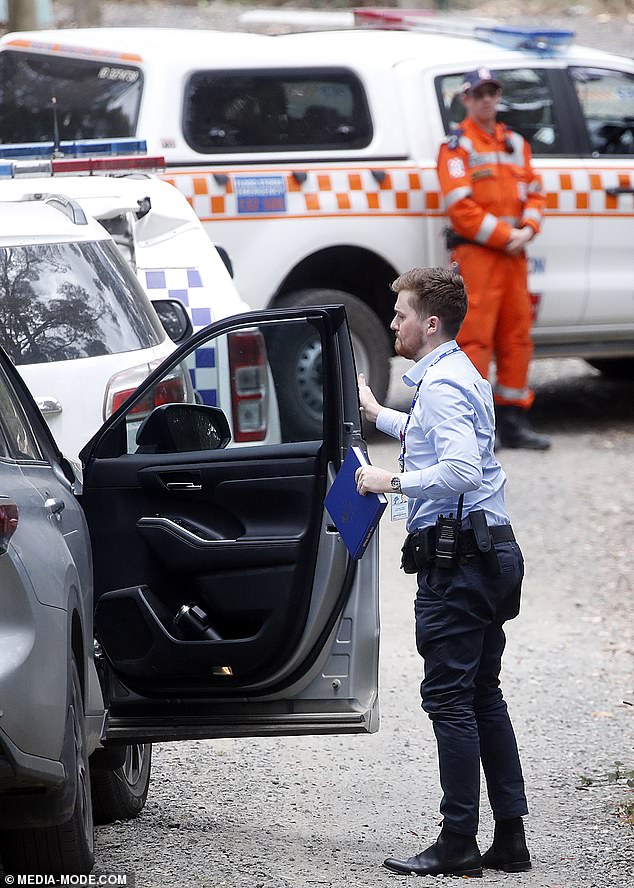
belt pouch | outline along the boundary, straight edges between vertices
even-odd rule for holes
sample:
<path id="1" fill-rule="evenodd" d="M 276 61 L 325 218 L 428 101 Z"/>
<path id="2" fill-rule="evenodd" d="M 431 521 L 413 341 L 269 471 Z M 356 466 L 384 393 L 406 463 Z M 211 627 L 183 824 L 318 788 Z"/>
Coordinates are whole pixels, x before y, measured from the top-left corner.
<path id="1" fill-rule="evenodd" d="M 415 554 L 416 541 L 419 535 L 417 533 L 411 533 L 406 537 L 402 547 L 401 568 L 406 574 L 415 574 L 418 570 Z"/>
<path id="2" fill-rule="evenodd" d="M 487 524 L 485 511 L 481 510 L 476 510 L 471 512 L 469 516 L 474 534 L 477 547 L 481 555 L 484 566 L 487 573 L 492 576 L 499 576 L 501 572 L 497 553 L 492 541 L 490 529 Z"/>
<path id="3" fill-rule="evenodd" d="M 434 555 L 434 536 L 433 529 L 426 529 L 413 532 L 406 537 L 402 549 L 401 567 L 405 573 L 411 574 L 416 573 L 428 566 L 433 559 Z"/>

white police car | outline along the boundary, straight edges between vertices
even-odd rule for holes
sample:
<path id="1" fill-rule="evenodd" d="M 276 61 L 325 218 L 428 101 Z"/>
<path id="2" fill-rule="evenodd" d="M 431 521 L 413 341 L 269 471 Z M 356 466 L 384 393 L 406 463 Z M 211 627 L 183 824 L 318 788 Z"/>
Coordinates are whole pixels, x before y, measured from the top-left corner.
<path id="1" fill-rule="evenodd" d="M 185 198 L 174 187 L 145 171 L 156 169 L 162 159 L 145 157 L 144 144 L 134 140 L 107 140 L 66 144 L 0 145 L 0 200 L 24 203 L 33 196 L 32 207 L 57 205 L 74 206 L 76 212 L 55 224 L 75 225 L 76 241 L 83 237 L 84 220 L 104 243 L 115 243 L 149 298 L 174 342 L 222 317 L 243 312 L 247 307 L 239 296 L 224 263 Z M 58 351 L 11 348 L 12 323 L 5 332 L 5 345 L 22 370 L 65 453 L 75 456 L 102 421 L 117 408 L 151 369 L 151 363 L 131 365 L 124 349 L 117 362 L 110 360 L 109 373 L 104 379 L 104 359 L 97 363 L 81 351 L 79 329 L 92 300 L 99 300 L 103 349 L 118 348 L 113 342 L 125 317 L 104 291 L 105 274 L 95 273 L 100 287 L 83 286 L 81 312 L 65 312 L 65 332 L 74 344 Z M 235 445 L 256 440 L 278 440 L 281 432 L 266 366 L 266 353 L 261 335 L 255 331 L 248 347 L 243 333 L 241 349 L 210 354 L 198 351 L 199 366 L 188 368 L 196 399 L 207 404 L 225 406 Z M 140 290 L 129 271 L 122 271 L 116 292 L 123 301 L 135 303 Z M 27 223 L 23 239 L 45 235 L 51 214 L 47 212 Z M 75 247 L 66 247 L 72 267 L 63 269 L 64 280 L 81 274 Z M 31 297 L 22 323 L 38 323 L 37 299 Z M 217 365 L 235 362 L 237 376 L 218 376 Z M 139 304 L 139 322 L 145 314 L 153 315 L 142 298 Z M 163 356 L 171 345 L 158 329 Z M 0 288 L 0 302 L 10 303 L 10 291 Z M 105 327 L 110 312 L 118 319 L 112 328 Z M 234 392 L 236 380 L 241 378 L 241 392 Z M 46 272 L 51 283 L 55 270 L 49 267 Z M 219 378 L 228 384 L 224 391 L 219 388 Z M 250 368 L 253 389 L 246 382 Z M 92 221 L 98 220 L 111 237 Z M 53 205 L 52 195 L 63 195 Z M 50 299 L 56 298 L 53 286 Z"/>
<path id="2" fill-rule="evenodd" d="M 0 343 L 21 371 L 66 455 L 76 459 L 80 448 L 118 402 L 173 350 L 173 342 L 168 338 L 150 302 L 108 234 L 95 220 L 85 214 L 78 204 L 64 195 L 23 188 L 21 196 L 5 195 L 0 184 Z M 186 398 L 186 381 L 184 377 L 174 383 Z"/>

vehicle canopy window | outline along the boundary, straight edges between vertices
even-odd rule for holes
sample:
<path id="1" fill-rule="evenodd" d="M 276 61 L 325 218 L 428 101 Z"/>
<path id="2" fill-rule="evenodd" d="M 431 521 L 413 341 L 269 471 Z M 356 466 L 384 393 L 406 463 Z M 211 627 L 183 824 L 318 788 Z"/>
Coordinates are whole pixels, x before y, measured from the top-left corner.
<path id="1" fill-rule="evenodd" d="M 371 140 L 371 123 L 365 95 L 360 82 L 352 72 L 344 69 L 321 69 L 300 71 L 232 72 L 204 71 L 195 73 L 189 80 L 185 93 L 184 134 L 190 146 L 201 153 L 217 153 L 239 151 L 319 150 L 364 147 Z"/>
<path id="2" fill-rule="evenodd" d="M 17 396 L 4 373 L 0 370 L 0 457 L 9 457 L 22 460 L 43 460 L 42 454 L 34 434 L 18 401 Z"/>
<path id="3" fill-rule="evenodd" d="M 556 155 L 561 153 L 560 140 L 560 129 L 554 109 L 554 104 L 546 70 L 521 69 L 495 70 L 495 74 L 502 86 L 502 94 L 498 109 L 498 119 L 527 139 L 534 155 Z M 437 86 L 446 132 L 462 122 L 465 116 L 465 109 L 459 92 L 465 75 L 461 73 L 437 78 Z"/>
<path id="4" fill-rule="evenodd" d="M 63 140 L 98 138 L 131 137 L 135 132 L 142 87 L 142 74 L 136 67 L 46 54 L 28 53 L 8 50 L 0 53 L 0 141 L 4 143 L 51 141 L 58 137 Z"/>
<path id="5" fill-rule="evenodd" d="M 117 248 L 109 242 L 84 242 L 0 247 L 0 342 L 16 365 L 42 363 L 111 354 L 154 346 L 162 341 L 162 332 L 148 299 L 118 253 Z"/>
<path id="6" fill-rule="evenodd" d="M 587 130 L 592 153 L 598 155 L 634 155 L 634 75 L 625 72 L 595 68 L 571 68 L 570 72 L 581 107 Z"/>

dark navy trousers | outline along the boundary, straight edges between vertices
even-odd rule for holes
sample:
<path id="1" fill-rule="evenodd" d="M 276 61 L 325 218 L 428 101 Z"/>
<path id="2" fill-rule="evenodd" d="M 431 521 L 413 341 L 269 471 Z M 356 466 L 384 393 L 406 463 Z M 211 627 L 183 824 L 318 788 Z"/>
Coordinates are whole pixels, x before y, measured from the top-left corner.
<path id="1" fill-rule="evenodd" d="M 524 567 L 521 551 L 516 541 L 495 544 L 502 573 L 497 578 L 486 574 L 479 555 L 463 556 L 459 564 L 448 570 L 432 565 L 418 573 L 418 590 L 415 605 L 417 647 L 424 660 L 424 678 L 421 684 L 422 706 L 432 721 L 438 749 L 440 779 L 443 795 L 440 808 L 446 829 L 466 835 L 476 835 L 478 828 L 480 789 L 480 762 L 484 772 L 489 800 L 495 820 L 524 816 L 528 811 L 516 739 L 499 683 L 499 676 L 505 643 L 503 623 L 518 615 Z"/>

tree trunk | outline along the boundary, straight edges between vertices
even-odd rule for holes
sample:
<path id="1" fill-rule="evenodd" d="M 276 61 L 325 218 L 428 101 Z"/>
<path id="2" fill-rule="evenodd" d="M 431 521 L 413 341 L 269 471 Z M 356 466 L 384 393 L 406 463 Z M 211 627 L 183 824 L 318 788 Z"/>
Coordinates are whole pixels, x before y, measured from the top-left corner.
<path id="1" fill-rule="evenodd" d="M 8 27 L 10 31 L 21 30 L 30 30 L 38 28 L 37 17 L 37 0 L 9 0 L 8 9 Z"/>
<path id="2" fill-rule="evenodd" d="M 74 0 L 74 5 L 75 19 L 79 27 L 99 27 L 101 24 L 101 7 L 100 0 Z"/>

